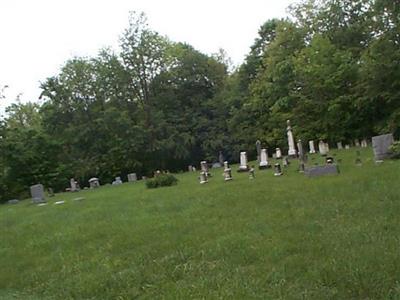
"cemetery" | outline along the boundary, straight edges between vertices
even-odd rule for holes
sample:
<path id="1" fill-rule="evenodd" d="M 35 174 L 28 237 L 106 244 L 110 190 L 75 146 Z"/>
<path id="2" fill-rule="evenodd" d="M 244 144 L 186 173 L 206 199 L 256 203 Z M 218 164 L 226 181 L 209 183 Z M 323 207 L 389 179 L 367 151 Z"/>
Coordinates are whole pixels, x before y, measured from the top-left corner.
<path id="1" fill-rule="evenodd" d="M 326 145 L 321 146 L 322 153 L 307 153 L 307 159 L 300 157 L 310 149 L 295 149 L 299 156 L 290 158 L 286 166 L 282 166 L 282 159 L 269 158 L 265 151 L 260 152 L 260 161 L 245 161 L 242 151 L 238 165 L 230 165 L 226 160 L 222 168 L 209 168 L 204 160 L 199 166 L 200 173 L 192 171 L 174 175 L 179 179 L 179 185 L 152 190 L 146 188 L 145 180 L 139 180 L 131 174 L 122 184 L 101 186 L 97 177 L 90 181 L 92 188 L 75 192 L 69 191 L 44 200 L 44 186 L 32 186 L 32 201 L 26 200 L 0 206 L 0 223 L 3 229 L 0 241 L 2 246 L 0 282 L 9 282 L 0 294 L 16 293 L 21 300 L 28 295 L 50 295 L 60 298 L 76 297 L 84 298 L 97 294 L 99 285 L 110 286 L 102 295 L 108 297 L 133 295 L 151 297 L 166 293 L 173 298 L 187 298 L 197 294 L 213 298 L 220 294 L 225 297 L 255 294 L 262 297 L 291 298 L 306 289 L 316 298 L 335 297 L 344 298 L 389 295 L 399 269 L 397 230 L 400 209 L 398 175 L 400 171 L 400 161 L 387 159 L 384 154 L 390 137 L 373 138 L 373 146 L 344 149 L 329 149 L 329 157 L 325 156 Z M 265 165 L 266 159 L 272 168 L 252 168 L 257 164 Z M 355 156 L 363 162 L 361 168 L 356 165 Z M 299 172 L 306 160 L 304 173 Z"/>

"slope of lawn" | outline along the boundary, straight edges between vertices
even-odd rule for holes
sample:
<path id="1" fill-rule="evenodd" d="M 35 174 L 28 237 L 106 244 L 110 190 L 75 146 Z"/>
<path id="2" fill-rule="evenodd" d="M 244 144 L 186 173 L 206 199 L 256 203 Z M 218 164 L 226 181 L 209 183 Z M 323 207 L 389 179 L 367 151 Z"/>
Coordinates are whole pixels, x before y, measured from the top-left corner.
<path id="1" fill-rule="evenodd" d="M 148 190 L 143 181 L 119 186 L 105 186 L 98 189 L 56 195 L 47 206 L 38 207 L 27 200 L 15 205 L 0 205 L 0 299 L 187 299 L 191 298 L 258 299 L 393 299 L 400 297 L 400 161 L 386 161 L 378 166 L 374 162 L 371 148 L 360 149 L 363 163 L 360 168 L 353 163 L 356 157 L 354 149 L 335 152 L 334 158 L 340 162 L 341 175 L 315 178 L 308 178 L 297 172 L 297 162 L 293 161 L 282 177 L 273 177 L 273 170 L 257 171 L 255 180 L 249 180 L 247 174 L 233 172 L 233 182 L 223 182 L 222 169 L 212 169 L 213 177 L 207 185 L 199 185 L 196 173 L 178 174 L 179 184 L 172 187 Z M 315 154 L 308 162 L 312 164 L 323 160 Z M 65 204 L 53 205 L 58 200 L 66 200 Z M 77 197 L 84 197 L 84 201 L 72 201 Z"/>

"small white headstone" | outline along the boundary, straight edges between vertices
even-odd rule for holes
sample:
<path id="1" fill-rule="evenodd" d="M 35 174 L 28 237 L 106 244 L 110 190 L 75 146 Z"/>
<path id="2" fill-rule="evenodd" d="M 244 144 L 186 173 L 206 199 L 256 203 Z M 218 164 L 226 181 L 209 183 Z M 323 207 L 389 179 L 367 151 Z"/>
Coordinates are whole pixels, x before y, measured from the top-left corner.
<path id="1" fill-rule="evenodd" d="M 309 142 L 309 153 L 312 154 L 316 153 L 314 142 L 315 141 L 311 140 Z"/>
<path id="2" fill-rule="evenodd" d="M 260 159 L 259 168 L 261 169 L 265 168 L 264 169 L 269 167 L 268 158 L 268 156 L 267 149 L 261 149 L 260 155 Z"/>
<path id="3" fill-rule="evenodd" d="M 248 168 L 247 153 L 245 152 L 241 152 L 240 155 L 240 163 L 239 170 L 242 171 L 248 171 L 249 167 Z"/>

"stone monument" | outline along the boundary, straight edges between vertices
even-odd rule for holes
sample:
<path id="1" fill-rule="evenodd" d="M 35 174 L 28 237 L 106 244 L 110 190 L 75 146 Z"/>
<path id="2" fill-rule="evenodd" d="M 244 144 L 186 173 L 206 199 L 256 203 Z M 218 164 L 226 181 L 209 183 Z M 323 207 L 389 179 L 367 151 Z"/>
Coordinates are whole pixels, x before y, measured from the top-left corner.
<path id="1" fill-rule="evenodd" d="M 281 148 L 276 148 L 276 152 L 275 157 L 277 159 L 282 159 L 282 153 L 280 149 Z"/>
<path id="2" fill-rule="evenodd" d="M 133 182 L 137 181 L 137 174 L 135 173 L 131 173 L 127 175 L 128 179 L 128 182 Z"/>
<path id="3" fill-rule="evenodd" d="M 282 171 L 281 167 L 279 163 L 276 163 L 274 168 L 275 172 L 274 170 L 274 176 L 281 176 L 283 174 Z"/>
<path id="4" fill-rule="evenodd" d="M 387 134 L 383 135 L 377 136 L 372 137 L 372 146 L 376 162 L 377 161 L 379 161 L 389 157 L 390 156 L 389 147 L 393 144 L 394 140 L 393 135 L 391 134 Z"/>
<path id="5" fill-rule="evenodd" d="M 288 152 L 288 156 L 296 156 L 297 153 L 296 152 L 294 139 L 291 126 L 290 124 L 290 120 L 287 120 L 287 130 L 288 144 L 289 148 Z"/>
<path id="6" fill-rule="evenodd" d="M 241 152 L 240 155 L 240 163 L 239 170 L 237 171 L 242 172 L 247 172 L 249 169 L 247 157 L 247 153 L 245 152 Z"/>
<path id="7" fill-rule="evenodd" d="M 257 158 L 257 161 L 260 162 L 261 160 L 261 142 L 262 141 L 258 140 L 256 142 Z"/>
<path id="8" fill-rule="evenodd" d="M 30 187 L 30 191 L 32 199 L 32 203 L 42 203 L 46 202 L 45 199 L 44 188 L 42 184 L 37 184 Z"/>
<path id="9" fill-rule="evenodd" d="M 309 142 L 309 153 L 312 154 L 316 153 L 314 142 L 315 141 L 311 140 Z"/>
<path id="10" fill-rule="evenodd" d="M 270 167 L 269 163 L 268 162 L 268 156 L 267 149 L 261 149 L 260 157 L 259 168 L 260 169 L 266 169 Z"/>
<path id="11" fill-rule="evenodd" d="M 228 161 L 225 161 L 224 164 L 224 171 L 223 176 L 224 174 L 224 179 L 225 181 L 229 181 L 233 179 L 232 176 L 231 168 L 230 167 Z"/>
<path id="12" fill-rule="evenodd" d="M 326 145 L 324 141 L 323 143 L 322 139 L 321 142 L 320 140 L 318 145 L 319 151 L 319 153 L 323 156 L 327 155 Z"/>
<path id="13" fill-rule="evenodd" d="M 94 178 L 89 179 L 89 182 L 88 180 L 90 188 L 93 188 L 91 189 L 95 188 L 100 187 L 100 183 L 98 178 L 92 177 Z"/>

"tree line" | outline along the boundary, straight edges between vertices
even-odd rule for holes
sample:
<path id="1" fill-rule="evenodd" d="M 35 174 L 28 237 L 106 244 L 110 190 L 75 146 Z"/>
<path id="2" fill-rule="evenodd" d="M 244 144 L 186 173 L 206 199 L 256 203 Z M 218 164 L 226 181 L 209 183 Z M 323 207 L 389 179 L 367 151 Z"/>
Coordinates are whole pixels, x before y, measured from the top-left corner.
<path id="1" fill-rule="evenodd" d="M 395 0 L 306 0 L 290 7 L 290 18 L 267 20 L 261 27 L 243 63 L 230 72 L 228 55 L 222 50 L 214 55 L 204 54 L 187 44 L 172 41 L 149 27 L 144 14 L 132 13 L 128 28 L 122 33 L 119 50 L 101 49 L 96 57 L 76 57 L 65 62 L 59 73 L 41 82 L 41 103 L 15 103 L 7 108 L 7 115 L 0 123 L 0 201 L 27 196 L 29 186 L 39 182 L 59 192 L 67 187 L 69 178 L 74 177 L 84 186 L 90 177 L 97 176 L 104 182 L 111 182 L 115 176 L 123 176 L 132 172 L 147 176 L 157 169 L 173 171 L 185 170 L 189 164 L 198 164 L 200 160 L 217 161 L 220 150 L 229 161 L 238 161 L 240 151 L 248 151 L 250 158 L 256 157 L 254 143 L 258 139 L 272 151 L 275 147 L 287 148 L 285 129 L 286 120 L 290 119 L 296 137 L 304 141 L 321 139 L 331 143 L 344 142 L 388 132 L 400 136 L 400 4 Z"/>

